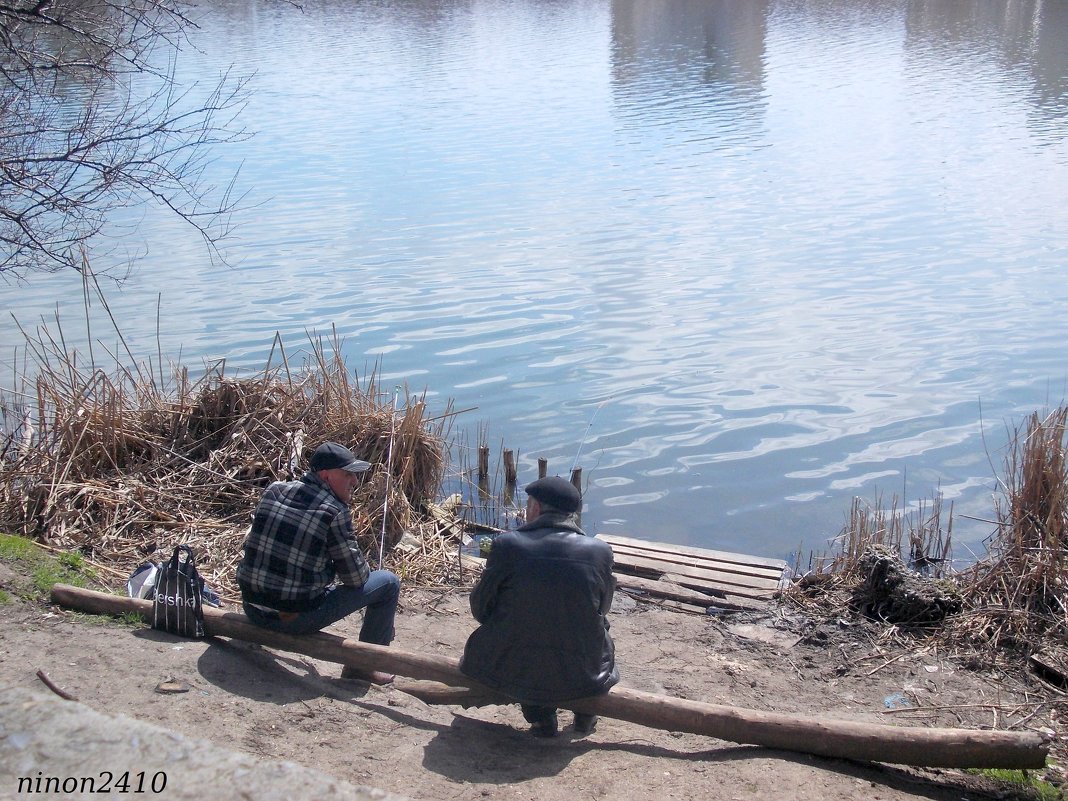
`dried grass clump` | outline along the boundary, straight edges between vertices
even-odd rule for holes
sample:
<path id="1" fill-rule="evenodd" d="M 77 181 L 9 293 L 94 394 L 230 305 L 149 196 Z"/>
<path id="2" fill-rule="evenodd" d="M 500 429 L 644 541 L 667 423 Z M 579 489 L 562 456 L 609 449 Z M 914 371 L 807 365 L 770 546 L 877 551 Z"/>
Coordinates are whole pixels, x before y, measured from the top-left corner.
<path id="1" fill-rule="evenodd" d="M 883 545 L 871 545 L 863 554 L 860 560 L 861 579 L 852 592 L 851 601 L 852 607 L 865 617 L 891 624 L 913 627 L 929 626 L 943 623 L 947 618 L 960 612 L 962 608 L 962 598 L 959 590 L 952 581 L 930 578 L 907 566 L 902 559 L 899 551 Z"/>
<path id="2" fill-rule="evenodd" d="M 941 494 L 936 493 L 929 501 L 925 500 L 908 512 L 899 511 L 898 498 L 894 495 L 888 509 L 880 496 L 872 505 L 855 496 L 847 521 L 834 541 L 837 548 L 832 554 L 810 555 L 808 568 L 803 571 L 798 561 L 794 568 L 796 579 L 784 592 L 784 597 L 813 611 L 822 610 L 828 614 L 840 613 L 847 606 L 878 617 L 877 608 L 887 609 L 886 598 L 875 600 L 875 595 L 886 594 L 885 570 L 876 569 L 891 557 L 895 563 L 894 575 L 904 571 L 915 571 L 918 581 L 909 593 L 927 596 L 941 595 L 945 590 L 918 591 L 919 584 L 941 581 L 949 558 L 952 536 L 952 505 L 944 526 Z M 894 602 L 894 622 L 901 622 L 913 616 L 916 623 L 929 622 L 930 615 L 916 610 L 914 616 L 904 609 L 908 603 Z M 863 587 L 867 587 L 872 597 L 865 599 Z M 902 587 L 901 582 L 894 582 L 894 587 Z"/>
<path id="3" fill-rule="evenodd" d="M 1006 459 L 1003 496 L 994 502 L 998 528 L 988 544 L 988 555 L 961 576 L 973 614 L 962 633 L 991 644 L 1015 647 L 1030 652 L 1068 635 L 1068 609 L 1064 603 L 1068 584 L 1068 470 L 1066 464 L 1066 428 L 1068 407 L 1062 406 L 1046 414 L 1032 413 L 1024 427 L 1013 430 Z"/>
<path id="4" fill-rule="evenodd" d="M 946 574 L 953 515 L 944 531 L 940 522 L 941 504 L 937 495 L 928 511 L 922 504 L 914 517 L 897 513 L 896 498 L 888 511 L 878 501 L 873 508 L 855 498 L 849 520 L 838 539 L 838 552 L 810 560 L 809 568 L 784 594 L 789 600 L 814 610 L 836 615 L 848 606 L 893 623 L 931 623 L 946 619 L 938 634 L 950 645 L 992 655 L 1004 650 L 1025 656 L 1058 653 L 1068 676 L 1068 649 L 1061 645 L 1068 637 L 1068 458 L 1068 407 L 1062 406 L 1049 413 L 1033 413 L 1022 426 L 1010 431 L 1001 497 L 994 500 L 997 530 L 987 543 L 988 555 L 962 572 Z M 886 589 L 892 585 L 906 588 L 909 602 L 887 601 Z M 896 560 L 907 551 L 909 574 L 905 576 L 905 561 L 888 572 L 889 560 Z"/>
<path id="5" fill-rule="evenodd" d="M 149 370 L 84 371 L 47 338 L 30 343 L 39 357 L 32 392 L 4 410 L 21 422 L 8 426 L 0 453 L 0 527 L 58 549 L 77 549 L 120 583 L 148 555 L 165 556 L 178 542 L 193 545 L 208 583 L 232 597 L 236 595 L 233 577 L 254 507 L 268 482 L 300 477 L 315 446 L 326 440 L 340 441 L 373 466 L 351 503 L 359 540 L 374 563 L 383 547 L 386 566 L 412 581 L 439 582 L 455 563 L 460 530 L 426 513 L 440 489 L 447 463 L 446 426 L 450 413 L 429 421 L 423 398 L 379 393 L 373 376 L 362 386 L 349 374 L 335 347 L 329 358 L 321 344 L 313 342 L 313 355 L 299 371 L 291 371 L 283 351 L 281 365 L 246 378 L 229 378 L 220 364 L 192 383 L 186 369 L 178 369 L 169 390 Z"/>

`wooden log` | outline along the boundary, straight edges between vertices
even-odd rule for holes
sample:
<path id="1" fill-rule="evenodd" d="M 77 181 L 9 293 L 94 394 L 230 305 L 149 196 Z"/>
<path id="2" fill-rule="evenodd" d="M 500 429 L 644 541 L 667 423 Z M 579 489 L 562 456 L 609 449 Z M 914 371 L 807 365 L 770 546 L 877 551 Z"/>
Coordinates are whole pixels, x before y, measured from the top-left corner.
<path id="1" fill-rule="evenodd" d="M 454 684 L 458 671 L 452 663 L 439 657 L 419 654 L 367 643 L 322 632 L 311 635 L 287 635 L 254 626 L 243 613 L 227 612 L 207 606 L 203 609 L 205 634 L 233 638 L 306 655 L 311 657 L 354 667 L 364 671 L 379 670 L 411 677 Z M 52 587 L 52 600 L 61 606 L 95 614 L 139 614 L 147 620 L 151 617 L 152 601 L 130 598 L 59 584 Z"/>
<path id="2" fill-rule="evenodd" d="M 655 728 L 706 735 L 733 742 L 829 757 L 926 767 L 983 768 L 1043 768 L 1050 743 L 1036 732 L 1021 732 L 899 727 L 829 719 L 821 719 L 729 707 L 668 697 L 617 686 L 605 695 L 559 705 L 563 708 L 620 719 Z M 507 703 L 507 699 L 489 688 L 452 687 L 436 682 L 399 682 L 398 688 L 430 704 L 468 707 Z"/>
<path id="3" fill-rule="evenodd" d="M 728 741 L 830 757 L 927 767 L 982 768 L 1043 768 L 1050 742 L 1037 732 L 996 731 L 900 727 L 743 709 L 653 694 L 617 686 L 604 695 L 559 704 L 563 708 L 627 721 L 654 728 L 705 735 Z M 367 670 L 380 670 L 447 685 L 428 691 L 417 683 L 400 682 L 398 686 L 431 703 L 470 705 L 512 703 L 510 699 L 462 675 L 454 658 L 406 652 L 397 648 L 371 645 L 325 633 L 301 636 L 277 634 L 252 625 L 244 615 L 206 608 L 204 625 L 208 635 L 232 637 Z M 153 603 L 56 584 L 51 592 L 54 603 L 91 613 L 121 614 L 132 612 L 149 615 Z"/>

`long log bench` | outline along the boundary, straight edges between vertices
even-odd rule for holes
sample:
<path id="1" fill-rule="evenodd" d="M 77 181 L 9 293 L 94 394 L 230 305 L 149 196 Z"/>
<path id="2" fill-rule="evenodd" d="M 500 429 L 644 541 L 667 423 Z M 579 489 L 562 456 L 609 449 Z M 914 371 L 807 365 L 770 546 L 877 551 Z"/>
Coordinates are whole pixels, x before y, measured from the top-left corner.
<path id="1" fill-rule="evenodd" d="M 924 728 L 880 725 L 745 709 L 675 698 L 617 686 L 604 695 L 560 704 L 563 708 L 610 717 L 660 729 L 705 735 L 723 740 L 828 757 L 928 767 L 983 768 L 1043 768 L 1050 743 L 1038 732 Z M 392 672 L 418 681 L 397 683 L 395 687 L 430 702 L 468 706 L 514 702 L 462 675 L 454 658 L 405 651 L 397 648 L 372 645 L 322 632 L 304 636 L 281 635 L 255 626 L 242 614 L 205 608 L 204 625 L 207 635 L 235 638 L 361 669 Z M 61 606 L 95 614 L 151 614 L 152 602 L 57 584 L 52 589 L 52 600 Z"/>

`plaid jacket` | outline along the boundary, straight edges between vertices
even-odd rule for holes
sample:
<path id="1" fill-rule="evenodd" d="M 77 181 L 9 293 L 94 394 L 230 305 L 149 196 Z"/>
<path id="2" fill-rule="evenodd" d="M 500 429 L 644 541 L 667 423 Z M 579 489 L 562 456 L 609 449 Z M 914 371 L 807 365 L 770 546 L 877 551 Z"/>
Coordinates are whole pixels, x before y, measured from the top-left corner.
<path id="1" fill-rule="evenodd" d="M 316 608 L 321 602 L 327 588 L 336 581 L 349 586 L 362 586 L 368 578 L 369 567 L 357 543 L 348 506 L 314 473 L 309 472 L 298 481 L 272 483 L 265 491 L 256 509 L 252 526 L 244 547 L 244 557 L 238 566 L 236 575 L 244 600 L 283 611 L 298 612 Z"/>

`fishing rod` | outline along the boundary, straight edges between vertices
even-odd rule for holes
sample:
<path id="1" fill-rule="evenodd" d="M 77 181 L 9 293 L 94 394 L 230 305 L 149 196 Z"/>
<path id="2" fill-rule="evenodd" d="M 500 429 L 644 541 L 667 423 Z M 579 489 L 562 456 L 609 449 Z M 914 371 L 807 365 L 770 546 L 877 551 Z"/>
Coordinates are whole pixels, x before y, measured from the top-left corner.
<path id="1" fill-rule="evenodd" d="M 378 567 L 382 569 L 384 561 L 384 548 L 392 474 L 392 462 L 395 434 L 395 425 L 397 406 L 397 399 L 400 387 L 395 385 L 391 413 L 391 419 L 390 436 L 387 455 L 385 490 L 383 503 L 382 520 L 379 544 Z"/>
<path id="2" fill-rule="evenodd" d="M 580 455 L 597 416 L 600 411 L 608 402 L 612 400 L 614 396 L 609 396 L 597 406 L 588 423 L 575 455 L 572 465 L 569 472 L 569 475 L 573 474 L 578 462 Z"/>

